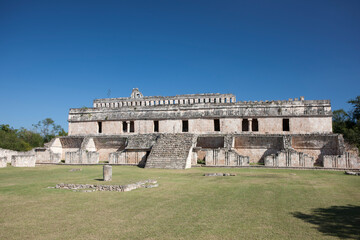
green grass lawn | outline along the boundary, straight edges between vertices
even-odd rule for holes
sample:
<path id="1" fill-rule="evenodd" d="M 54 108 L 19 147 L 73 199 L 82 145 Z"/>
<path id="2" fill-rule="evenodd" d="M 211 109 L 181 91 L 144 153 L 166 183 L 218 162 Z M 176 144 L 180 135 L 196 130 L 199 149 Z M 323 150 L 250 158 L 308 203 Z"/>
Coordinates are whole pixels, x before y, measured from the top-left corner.
<path id="1" fill-rule="evenodd" d="M 214 168 L 195 168 L 184 170 L 145 169 L 128 166 L 113 166 L 113 182 L 102 182 L 102 166 L 41 166 L 34 168 L 15 168 L 9 166 L 0 170 L 0 239 L 187 239 L 343 239 L 358 239 L 360 235 L 360 177 L 346 175 L 342 172 L 334 171 L 263 169 L 242 168 L 238 169 Z M 158 180 L 159 188 L 139 189 L 128 192 L 74 192 L 70 190 L 49 189 L 48 186 L 54 186 L 58 183 L 126 184 L 148 179 Z M 206 172 L 220 172 L 237 173 L 235 177 L 203 177 Z M 82 168 L 82 171 L 68 172 L 72 168 Z"/>

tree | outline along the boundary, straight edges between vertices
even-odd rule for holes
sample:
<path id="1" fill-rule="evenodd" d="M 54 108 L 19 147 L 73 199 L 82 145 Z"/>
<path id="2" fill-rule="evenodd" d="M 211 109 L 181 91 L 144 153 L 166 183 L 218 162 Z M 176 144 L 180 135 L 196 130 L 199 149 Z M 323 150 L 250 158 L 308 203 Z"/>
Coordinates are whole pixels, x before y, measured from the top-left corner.
<path id="1" fill-rule="evenodd" d="M 353 109 L 352 109 L 347 113 L 342 109 L 334 111 L 333 112 L 333 132 L 343 134 L 345 141 L 353 145 L 355 145 L 360 151 L 360 96 L 355 97 L 357 98 L 347 101 L 351 104 L 353 105 Z"/>
<path id="2" fill-rule="evenodd" d="M 360 119 L 360 96 L 357 96 L 356 98 L 349 101 L 347 102 L 351 104 L 352 104 L 354 108 L 351 112 L 351 114 L 354 122 L 359 123 Z"/>
<path id="3" fill-rule="evenodd" d="M 29 143 L 28 143 L 23 139 L 19 138 L 18 134 L 18 130 L 12 128 L 8 125 L 2 124 L 4 125 L 0 125 L 0 148 L 8 149 L 12 150 L 21 151 L 27 151 L 32 149 L 32 148 Z"/>
<path id="4" fill-rule="evenodd" d="M 66 134 L 66 133 L 63 128 L 59 125 L 56 125 L 54 121 L 50 118 L 47 118 L 43 120 L 38 122 L 37 124 L 33 124 L 33 126 L 38 133 L 44 138 L 44 143 L 48 142 L 53 138 L 58 135 L 62 134 L 62 135 Z"/>

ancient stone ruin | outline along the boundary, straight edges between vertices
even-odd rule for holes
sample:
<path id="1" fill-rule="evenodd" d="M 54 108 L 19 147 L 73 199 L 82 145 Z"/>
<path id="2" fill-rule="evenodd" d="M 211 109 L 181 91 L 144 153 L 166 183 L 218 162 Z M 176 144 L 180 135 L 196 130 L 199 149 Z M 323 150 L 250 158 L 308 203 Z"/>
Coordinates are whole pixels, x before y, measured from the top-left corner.
<path id="1" fill-rule="evenodd" d="M 109 185 L 87 184 L 68 184 L 62 183 L 58 184 L 54 187 L 49 187 L 47 188 L 66 189 L 76 191 L 84 192 L 103 191 L 107 191 L 126 192 L 131 191 L 140 188 L 152 188 L 160 186 L 158 185 L 156 180 L 146 180 L 144 181 L 140 181 L 132 184 L 122 185 Z"/>
<path id="2" fill-rule="evenodd" d="M 186 169 L 200 162 L 207 166 L 230 166 L 237 167 L 261 164 L 271 167 L 287 167 L 310 168 L 314 167 L 355 169 L 360 167 L 358 155 L 346 149 L 342 135 L 332 133 L 332 114 L 330 100 L 307 100 L 303 97 L 279 101 L 236 101 L 234 94 L 201 94 L 179 95 L 170 97 L 154 96 L 150 97 L 144 96 L 138 89 L 134 89 L 130 97 L 98 99 L 94 100 L 92 108 L 84 108 L 70 109 L 68 118 L 69 124 L 69 136 L 53 139 L 46 148 L 35 149 L 36 161 L 40 163 L 57 163 L 64 159 L 67 164 L 95 164 L 106 160 L 109 164 L 128 165 L 137 165 L 149 168 L 163 168 Z"/>

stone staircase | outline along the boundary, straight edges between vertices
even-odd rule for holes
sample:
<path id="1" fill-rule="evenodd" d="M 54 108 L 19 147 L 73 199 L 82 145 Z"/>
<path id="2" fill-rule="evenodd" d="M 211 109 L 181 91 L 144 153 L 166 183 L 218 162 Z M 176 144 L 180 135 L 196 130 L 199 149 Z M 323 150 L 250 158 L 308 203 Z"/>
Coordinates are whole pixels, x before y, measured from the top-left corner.
<path id="1" fill-rule="evenodd" d="M 179 169 L 183 169 L 191 167 L 191 152 L 193 147 L 194 137 L 192 134 L 160 134 L 155 144 L 152 148 L 147 160 L 145 168 L 158 168 Z"/>

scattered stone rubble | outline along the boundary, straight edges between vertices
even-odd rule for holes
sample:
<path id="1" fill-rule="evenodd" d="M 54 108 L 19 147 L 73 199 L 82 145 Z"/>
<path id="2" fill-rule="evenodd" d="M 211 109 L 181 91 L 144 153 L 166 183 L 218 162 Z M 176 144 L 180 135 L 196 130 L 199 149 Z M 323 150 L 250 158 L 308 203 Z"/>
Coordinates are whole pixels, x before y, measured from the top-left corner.
<path id="1" fill-rule="evenodd" d="M 108 185 L 86 184 L 69 184 L 61 183 L 56 185 L 54 189 L 66 189 L 76 191 L 84 192 L 105 191 L 109 191 L 126 192 L 134 190 L 140 188 L 151 188 L 158 187 L 157 181 L 155 180 L 147 180 L 143 181 L 140 181 L 133 184 L 121 185 Z M 48 187 L 51 188 L 53 187 Z"/>
<path id="2" fill-rule="evenodd" d="M 345 171 L 345 174 L 350 175 L 355 175 L 360 176 L 360 172 L 349 171 Z"/>
<path id="3" fill-rule="evenodd" d="M 204 176 L 236 176 L 236 174 L 230 173 L 205 173 Z"/>
<path id="4" fill-rule="evenodd" d="M 69 172 L 82 171 L 82 169 L 80 168 L 72 168 L 74 169 L 70 169 Z"/>

